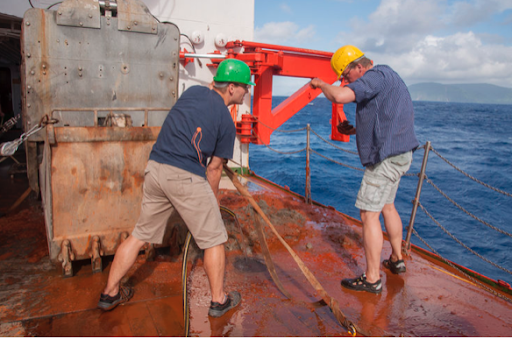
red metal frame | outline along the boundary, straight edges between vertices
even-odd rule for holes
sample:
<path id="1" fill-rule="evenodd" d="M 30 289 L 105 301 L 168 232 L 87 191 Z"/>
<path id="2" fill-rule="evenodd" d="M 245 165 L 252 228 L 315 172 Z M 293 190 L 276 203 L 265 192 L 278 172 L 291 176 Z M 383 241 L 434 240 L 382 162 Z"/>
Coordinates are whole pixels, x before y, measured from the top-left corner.
<path id="1" fill-rule="evenodd" d="M 299 89 L 292 95 L 272 110 L 272 92 L 273 76 L 279 76 L 309 78 L 317 77 L 330 84 L 334 83 L 337 79 L 330 65 L 331 52 L 327 52 L 298 48 L 237 40 L 237 41 L 227 43 L 228 52 L 227 57 L 242 60 L 250 66 L 256 84 L 253 95 L 253 117 L 242 118 L 244 126 L 243 142 L 252 142 L 256 144 L 269 144 L 272 132 L 279 127 L 319 95 L 322 90 L 310 88 L 309 83 Z M 339 134 L 335 128 L 340 121 L 346 120 L 343 110 L 343 105 L 333 104 L 332 119 L 331 118 L 332 128 L 331 139 L 348 142 L 350 137 Z M 252 120 L 252 131 L 251 138 L 247 135 L 247 123 Z M 212 59 L 213 65 L 217 65 L 224 59 Z M 243 48 L 243 52 L 236 53 L 235 49 Z M 240 122 L 239 127 L 239 134 L 242 129 Z"/>

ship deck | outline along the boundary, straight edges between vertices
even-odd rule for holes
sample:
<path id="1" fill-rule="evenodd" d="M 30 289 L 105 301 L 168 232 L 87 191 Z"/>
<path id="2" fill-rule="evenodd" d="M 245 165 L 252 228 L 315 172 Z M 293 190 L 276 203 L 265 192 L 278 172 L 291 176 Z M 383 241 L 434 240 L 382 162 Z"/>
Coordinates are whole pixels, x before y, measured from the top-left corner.
<path id="1" fill-rule="evenodd" d="M 301 197 L 255 176 L 248 176 L 242 180 L 278 231 L 304 262 L 329 294 L 339 302 L 340 308 L 347 318 L 371 335 L 436 336 L 512 336 L 512 304 L 479 287 L 443 263 L 416 251 L 406 258 L 407 273 L 395 276 L 385 268 L 381 269 L 383 291 L 380 295 L 346 290 L 340 286 L 340 279 L 360 275 L 364 269 L 364 255 L 362 246 L 361 223 L 330 208 L 317 204 L 305 204 Z M 41 203 L 33 195 L 0 220 L 0 336 L 184 336 L 182 301 L 181 264 L 182 255 L 172 255 L 165 248 L 159 249 L 154 261 L 147 261 L 143 252 L 127 276 L 127 282 L 135 288 L 135 295 L 129 302 L 105 313 L 95 307 L 106 280 L 113 257 L 104 257 L 103 273 L 93 274 L 88 260 L 73 263 L 75 276 L 63 278 L 59 266 L 49 261 Z M 266 269 L 254 226 L 255 215 L 248 203 L 230 184 L 227 178 L 222 179 L 221 204 L 237 214 L 240 228 L 229 214 L 224 216 L 230 237 L 227 246 L 226 291 L 237 290 L 242 294 L 242 304 L 219 319 L 209 318 L 207 314 L 210 301 L 208 285 L 200 251 L 193 248 L 189 257 L 188 286 L 190 313 L 190 336 L 347 336 L 347 330 L 341 326 L 327 306 L 316 308 L 305 305 L 302 301 L 312 302 L 319 299 L 287 251 L 265 226 L 271 255 L 282 283 L 296 299 L 290 301 L 277 288 Z M 0 184 L 2 188 L 0 211 L 5 212 L 28 187 L 25 174 L 10 175 L 11 159 L 0 164 Z M 387 258 L 391 251 L 386 239 L 382 258 Z"/>

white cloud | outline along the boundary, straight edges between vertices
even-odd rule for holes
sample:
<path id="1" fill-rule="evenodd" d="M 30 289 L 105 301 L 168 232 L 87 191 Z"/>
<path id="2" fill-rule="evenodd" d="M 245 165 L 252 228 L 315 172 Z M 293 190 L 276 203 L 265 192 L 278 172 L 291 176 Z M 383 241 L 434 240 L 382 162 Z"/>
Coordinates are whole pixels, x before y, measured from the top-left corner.
<path id="1" fill-rule="evenodd" d="M 299 25 L 289 21 L 285 22 L 271 22 L 264 24 L 262 28 L 256 27 L 254 33 L 255 40 L 264 43 L 286 45 L 297 45 L 297 43 L 302 43 L 310 41 L 316 33 L 314 25 L 310 25 L 304 28 L 299 27 Z"/>
<path id="2" fill-rule="evenodd" d="M 512 2 L 509 0 L 474 0 L 472 1 L 459 1 L 454 3 L 451 7 L 449 17 L 453 24 L 464 27 L 473 25 L 476 23 L 483 22 L 489 19 L 492 15 L 512 8 Z"/>
<path id="3" fill-rule="evenodd" d="M 480 0 L 458 1 L 447 7 L 446 0 L 382 0 L 378 8 L 365 19 L 355 18 L 350 22 L 351 31 L 338 33 L 339 45 L 350 44 L 357 46 L 377 64 L 388 64 L 400 74 L 408 84 L 429 81 L 444 83 L 489 83 L 501 86 L 512 87 L 512 47 L 504 45 L 505 37 L 496 34 L 482 33 L 477 34 L 471 31 L 464 30 L 446 35 L 442 35 L 443 29 L 458 27 L 490 18 L 494 15 L 512 7 L 512 0 Z"/>
<path id="4" fill-rule="evenodd" d="M 438 5 L 437 1 L 429 0 L 383 0 L 375 12 L 371 13 L 368 17 L 368 21 L 357 18 L 352 19 L 349 24 L 353 31 L 347 32 L 341 32 L 337 39 L 342 44 L 350 43 L 359 47 L 364 51 L 368 51 L 383 52 L 395 54 L 403 53 L 410 50 L 418 40 L 425 35 L 442 26 L 442 23 L 440 19 L 441 9 Z"/>
<path id="5" fill-rule="evenodd" d="M 313 38 L 316 33 L 314 25 L 309 25 L 309 26 L 305 28 L 298 31 L 295 37 L 295 39 L 299 42 L 309 41 Z"/>
<path id="6" fill-rule="evenodd" d="M 512 87 L 512 47 L 500 45 L 488 45 L 484 47 L 482 41 L 472 32 L 466 32 L 444 37 L 427 36 L 416 44 L 410 51 L 399 56 L 381 55 L 375 55 L 376 64 L 390 64 L 404 79 L 409 84 L 432 81 L 443 83 L 489 83 L 503 86 Z"/>
<path id="7" fill-rule="evenodd" d="M 292 10 L 287 4 L 283 3 L 280 6 L 281 10 L 286 13 L 289 14 L 293 13 L 292 12 Z"/>

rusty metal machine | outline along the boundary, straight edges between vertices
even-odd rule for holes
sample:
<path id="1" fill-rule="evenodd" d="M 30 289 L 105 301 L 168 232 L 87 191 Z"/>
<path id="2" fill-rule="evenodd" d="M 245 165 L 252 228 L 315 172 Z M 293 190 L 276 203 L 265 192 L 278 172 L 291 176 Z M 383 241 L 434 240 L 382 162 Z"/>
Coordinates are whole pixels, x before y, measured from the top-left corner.
<path id="1" fill-rule="evenodd" d="M 224 58 L 236 58 L 244 61 L 250 66 L 255 82 L 252 115 L 247 102 L 242 109 L 235 106 L 230 108 L 240 136 L 235 143 L 235 156 L 241 169 L 248 169 L 248 143 L 268 144 L 272 132 L 320 94 L 320 90 L 313 90 L 306 84 L 276 108 L 272 109 L 272 76 L 308 78 L 319 77 L 330 83 L 337 81 L 328 61 L 333 53 L 237 40 L 218 42 L 225 29 L 236 38 L 231 21 L 224 25 L 207 24 L 205 33 L 197 28 L 196 12 L 187 5 L 172 7 L 173 18 L 186 30 L 193 30 L 192 36 L 208 37 L 208 41 L 196 44 L 197 49 L 211 54 L 188 54 L 180 45 L 180 36 L 184 35 L 192 45 L 196 41 L 181 33 L 175 24 L 161 22 L 152 15 L 142 0 L 64 0 L 56 10 L 30 9 L 25 13 L 21 37 L 22 61 L 22 118 L 25 131 L 34 131 L 26 142 L 27 172 L 31 188 L 42 195 L 50 260 L 62 263 L 64 276 L 73 276 L 72 261 L 91 258 L 94 272 L 103 270 L 101 256 L 113 254 L 135 224 L 139 214 L 144 171 L 149 154 L 167 114 L 185 87 L 185 83 L 179 84 L 179 77 L 188 81 L 186 85 L 208 84 L 216 67 Z M 348 142 L 348 137 L 337 133 L 336 124 L 346 119 L 341 105 L 333 105 L 331 139 Z M 194 65 L 191 58 L 207 58 L 211 63 Z M 253 36 L 251 26 L 242 36 Z M 152 247 L 161 245 L 148 245 L 148 253 L 152 253 Z M 245 31 L 242 24 L 236 31 Z M 239 3 L 240 9 L 249 4 Z M 214 22 L 223 20 L 213 17 Z"/>
<path id="2" fill-rule="evenodd" d="M 38 124 L 46 127 L 30 137 L 26 143 L 28 176 L 31 188 L 41 194 L 44 209 L 50 260 L 62 263 L 64 276 L 74 275 L 70 261 L 91 258 L 94 271 L 102 271 L 101 255 L 111 255 L 132 229 L 138 217 L 145 166 L 152 146 L 156 139 L 166 115 L 178 98 L 179 45 L 180 31 L 174 24 L 159 23 L 140 0 L 99 1 L 95 0 L 65 0 L 57 10 L 30 9 L 25 13 L 22 34 L 22 116 L 25 132 Z"/>

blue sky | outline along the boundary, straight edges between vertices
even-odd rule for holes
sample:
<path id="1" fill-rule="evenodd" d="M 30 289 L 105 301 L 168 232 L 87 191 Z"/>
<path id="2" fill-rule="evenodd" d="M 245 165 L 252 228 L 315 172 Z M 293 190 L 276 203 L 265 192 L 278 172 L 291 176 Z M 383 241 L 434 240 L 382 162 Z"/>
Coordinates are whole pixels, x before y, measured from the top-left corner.
<path id="1" fill-rule="evenodd" d="M 346 44 L 356 45 L 377 64 L 388 64 L 400 74 L 408 85 L 423 82 L 437 82 L 445 84 L 474 83 L 487 83 L 512 88 L 512 0 L 313 0 L 255 0 L 255 41 L 334 52 L 338 48 Z M 275 83 L 274 92 L 288 95 L 300 80 L 284 79 Z"/>

